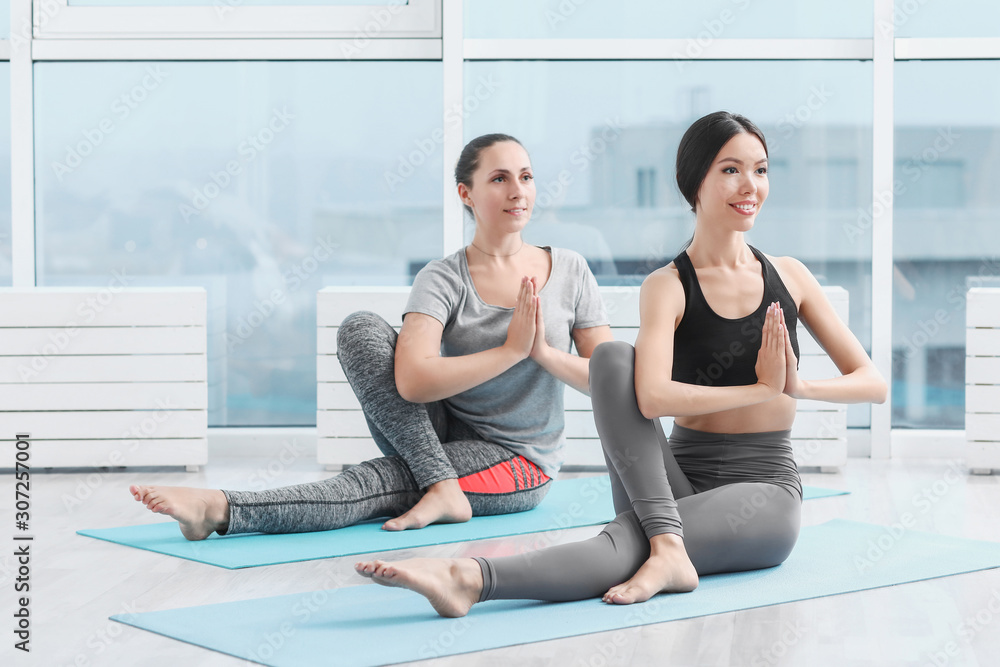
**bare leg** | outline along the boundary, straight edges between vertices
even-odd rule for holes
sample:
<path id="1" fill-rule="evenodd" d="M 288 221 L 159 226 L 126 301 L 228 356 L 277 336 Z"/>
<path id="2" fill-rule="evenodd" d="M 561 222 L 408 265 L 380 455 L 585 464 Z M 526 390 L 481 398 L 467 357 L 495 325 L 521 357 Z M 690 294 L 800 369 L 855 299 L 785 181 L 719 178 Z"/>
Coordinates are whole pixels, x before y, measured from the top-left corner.
<path id="1" fill-rule="evenodd" d="M 410 509 L 400 516 L 385 522 L 381 528 L 390 531 L 397 531 L 422 528 L 433 523 L 458 523 L 468 521 L 472 516 L 472 508 L 457 479 L 446 479 L 431 485 L 417 503 Z"/>
<path id="2" fill-rule="evenodd" d="M 187 487 L 155 486 L 132 485 L 129 488 L 135 500 L 144 504 L 150 511 L 172 517 L 179 522 L 181 531 L 185 538 L 193 541 L 205 539 L 216 531 L 225 532 L 229 522 L 229 504 L 222 491 Z"/>
<path id="3" fill-rule="evenodd" d="M 442 617 L 464 617 L 475 602 L 479 601 L 483 586 L 482 570 L 475 560 L 467 558 L 457 559 L 438 559 L 412 559 L 390 564 L 380 560 L 367 561 L 356 563 L 355 569 L 358 574 L 385 586 L 406 588 L 424 596 Z"/>

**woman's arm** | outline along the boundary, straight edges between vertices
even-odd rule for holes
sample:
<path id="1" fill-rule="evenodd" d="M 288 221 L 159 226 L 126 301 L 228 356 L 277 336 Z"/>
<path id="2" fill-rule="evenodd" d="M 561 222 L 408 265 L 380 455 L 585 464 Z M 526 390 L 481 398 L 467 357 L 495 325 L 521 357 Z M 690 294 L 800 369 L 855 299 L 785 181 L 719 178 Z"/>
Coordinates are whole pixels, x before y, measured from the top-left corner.
<path id="1" fill-rule="evenodd" d="M 782 267 L 802 294 L 798 312 L 799 318 L 831 358 L 842 375 L 831 379 L 805 381 L 797 376 L 796 362 L 787 333 L 785 337 L 786 358 L 787 364 L 785 393 L 794 398 L 818 400 L 838 403 L 885 402 L 887 394 L 887 384 L 853 333 L 838 316 L 819 283 L 804 264 L 791 258 L 785 258 L 782 262 Z"/>
<path id="2" fill-rule="evenodd" d="M 413 312 L 406 314 L 396 345 L 395 356 L 395 379 L 398 391 L 405 400 L 418 403 L 432 402 L 458 394 L 496 377 L 530 355 L 535 335 L 536 301 L 530 281 L 523 279 L 515 308 L 504 345 L 473 354 L 454 357 L 444 357 L 440 354 L 443 326 L 438 320 L 425 314 Z"/>
<path id="3" fill-rule="evenodd" d="M 762 403 L 780 395 L 785 385 L 785 356 L 783 331 L 780 327 L 780 312 L 774 306 L 768 309 L 762 331 L 762 341 L 756 367 L 758 382 L 753 385 L 724 387 L 704 386 L 672 381 L 674 332 L 684 310 L 684 292 L 679 279 L 670 268 L 665 268 L 653 273 L 644 281 L 640 294 L 640 328 L 636 343 L 635 384 L 638 407 L 644 416 L 651 419 L 666 416 L 678 417 L 708 414 Z"/>
<path id="4" fill-rule="evenodd" d="M 530 356 L 549 373 L 584 394 L 589 395 L 589 359 L 598 344 L 613 340 L 610 327 L 606 325 L 580 329 L 573 329 L 572 333 L 578 356 L 555 349 L 544 342 L 544 328 L 540 323 L 540 314 L 539 321 L 536 325 L 536 331 L 541 333 L 541 342 L 536 334 L 536 342 Z"/>

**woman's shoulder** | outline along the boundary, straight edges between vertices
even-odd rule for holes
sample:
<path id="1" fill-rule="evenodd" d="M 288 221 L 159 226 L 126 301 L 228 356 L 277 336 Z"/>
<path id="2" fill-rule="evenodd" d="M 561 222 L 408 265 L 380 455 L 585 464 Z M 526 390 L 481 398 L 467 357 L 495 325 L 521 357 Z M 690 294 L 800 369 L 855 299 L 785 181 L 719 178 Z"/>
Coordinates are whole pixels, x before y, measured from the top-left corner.
<path id="1" fill-rule="evenodd" d="M 809 268 L 800 260 L 791 256 L 774 256 L 764 253 L 765 257 L 773 266 L 782 282 L 796 303 L 801 303 L 803 296 L 808 293 L 811 288 L 819 285 Z"/>
<path id="2" fill-rule="evenodd" d="M 414 287 L 427 282 L 437 284 L 443 283 L 454 286 L 460 286 L 464 284 L 462 264 L 464 249 L 443 258 L 431 260 L 418 271 L 414 279 Z"/>
<path id="3" fill-rule="evenodd" d="M 543 250 L 547 248 L 551 255 L 554 266 L 561 263 L 565 268 L 572 269 L 578 269 L 588 267 L 586 258 L 578 252 L 567 248 L 552 246 L 540 246 Z"/>

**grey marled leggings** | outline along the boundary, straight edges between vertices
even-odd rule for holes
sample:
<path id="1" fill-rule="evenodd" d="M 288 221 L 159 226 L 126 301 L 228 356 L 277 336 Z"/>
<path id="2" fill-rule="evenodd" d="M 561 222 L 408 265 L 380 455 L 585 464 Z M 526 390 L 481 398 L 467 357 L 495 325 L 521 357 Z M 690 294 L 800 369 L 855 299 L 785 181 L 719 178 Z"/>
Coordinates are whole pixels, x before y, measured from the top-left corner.
<path id="1" fill-rule="evenodd" d="M 544 498 L 552 482 L 533 462 L 498 444 L 483 440 L 470 426 L 451 415 L 443 401 L 426 404 L 411 403 L 403 399 L 396 389 L 394 367 L 396 331 L 377 314 L 362 311 L 346 317 L 338 332 L 338 358 L 365 414 L 372 436 L 385 457 L 363 462 L 328 480 L 254 492 L 222 490 L 229 503 L 230 519 L 227 534 L 256 532 L 283 533 L 329 530 L 380 517 L 397 516 L 415 505 L 429 485 L 447 479 L 457 479 L 471 505 L 474 515 L 513 513 L 531 509 Z"/>
<path id="2" fill-rule="evenodd" d="M 797 539 L 800 521 L 801 486 L 792 455 L 789 431 L 740 434 L 705 433 L 675 425 L 668 443 L 657 421 L 644 418 L 638 408 L 634 388 L 634 348 L 625 342 L 608 342 L 597 346 L 590 363 L 591 392 L 595 417 L 611 479 L 616 517 L 600 534 L 588 540 L 505 558 L 476 558 L 483 570 L 484 586 L 481 599 L 530 599 L 565 601 L 597 597 L 630 578 L 650 556 L 649 537 L 666 532 L 682 535 L 688 555 L 700 575 L 758 569 L 778 565 L 786 559 Z"/>

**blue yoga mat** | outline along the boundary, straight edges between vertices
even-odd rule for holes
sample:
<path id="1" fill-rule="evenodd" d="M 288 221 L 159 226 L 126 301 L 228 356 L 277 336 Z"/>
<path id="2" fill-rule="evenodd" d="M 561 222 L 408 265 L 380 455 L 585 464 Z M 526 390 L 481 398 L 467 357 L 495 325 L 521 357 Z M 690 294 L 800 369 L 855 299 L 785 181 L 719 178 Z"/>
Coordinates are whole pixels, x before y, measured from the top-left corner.
<path id="1" fill-rule="evenodd" d="M 112 616 L 113 620 L 233 656 L 277 667 L 326 665 L 334 655 L 338 666 L 367 666 L 418 660 L 790 602 L 923 580 L 1000 566 L 1000 544 L 884 527 L 842 520 L 805 528 L 790 558 L 781 566 L 765 570 L 703 577 L 697 590 L 688 594 L 655 597 L 641 605 L 615 606 L 592 600 L 558 604 L 533 601 L 491 601 L 475 606 L 468 616 L 457 620 L 438 617 L 424 598 L 406 590 L 367 585 L 165 611 Z"/>
<path id="2" fill-rule="evenodd" d="M 479 517 L 462 524 L 432 525 L 419 530 L 393 532 L 381 530 L 381 521 L 357 525 L 331 531 L 274 535 L 257 534 L 228 536 L 213 535 L 208 540 L 192 542 L 185 539 L 174 521 L 143 525 L 78 531 L 82 535 L 230 569 L 234 569 L 476 540 L 608 523 L 614 516 L 609 477 L 599 476 L 557 481 L 539 506 L 529 511 L 515 514 Z M 847 492 L 806 487 L 805 498 L 843 494 Z"/>

